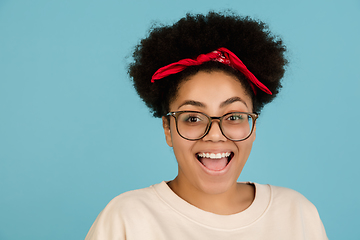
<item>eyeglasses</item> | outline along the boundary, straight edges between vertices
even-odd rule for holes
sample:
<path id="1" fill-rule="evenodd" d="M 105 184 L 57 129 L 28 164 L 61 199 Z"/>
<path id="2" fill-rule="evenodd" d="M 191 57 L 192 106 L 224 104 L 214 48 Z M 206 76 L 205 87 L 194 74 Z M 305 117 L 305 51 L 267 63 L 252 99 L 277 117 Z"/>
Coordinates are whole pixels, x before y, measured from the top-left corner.
<path id="1" fill-rule="evenodd" d="M 168 113 L 167 116 L 172 116 L 175 118 L 177 131 L 180 136 L 185 139 L 194 141 L 201 139 L 207 135 L 211 127 L 213 120 L 219 120 L 220 129 L 223 135 L 228 139 L 234 141 L 241 141 L 245 140 L 250 137 L 253 131 L 258 114 L 254 113 L 238 112 L 234 112 L 228 113 L 220 117 L 211 117 L 203 113 L 195 111 L 177 111 Z"/>

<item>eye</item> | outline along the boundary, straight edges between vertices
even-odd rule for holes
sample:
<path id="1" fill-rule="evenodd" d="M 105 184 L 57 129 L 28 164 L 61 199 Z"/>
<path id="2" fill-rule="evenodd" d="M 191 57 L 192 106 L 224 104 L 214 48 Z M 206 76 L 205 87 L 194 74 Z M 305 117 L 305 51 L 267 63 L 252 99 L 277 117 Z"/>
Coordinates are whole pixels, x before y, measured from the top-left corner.
<path id="1" fill-rule="evenodd" d="M 193 123 L 198 122 L 203 120 L 197 116 L 187 116 L 186 119 L 183 119 L 187 122 L 189 122 Z"/>
<path id="2" fill-rule="evenodd" d="M 226 120 L 233 121 L 239 121 L 244 119 L 244 118 L 243 114 L 233 114 L 229 116 Z"/>
<path id="3" fill-rule="evenodd" d="M 241 124 L 245 122 L 246 122 L 247 118 L 247 114 L 237 113 L 232 113 L 228 115 L 224 118 L 224 121 L 230 124 Z"/>
<path id="4" fill-rule="evenodd" d="M 183 112 L 179 117 L 179 121 L 189 125 L 200 124 L 207 122 L 207 117 L 200 113 L 188 112 Z"/>

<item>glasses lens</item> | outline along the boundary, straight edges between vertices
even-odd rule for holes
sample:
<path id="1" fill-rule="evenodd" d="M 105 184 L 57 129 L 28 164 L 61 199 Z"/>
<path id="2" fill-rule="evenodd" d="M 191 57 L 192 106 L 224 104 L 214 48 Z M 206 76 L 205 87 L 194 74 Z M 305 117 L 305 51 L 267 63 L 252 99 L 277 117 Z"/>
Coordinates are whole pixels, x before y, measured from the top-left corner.
<path id="1" fill-rule="evenodd" d="M 245 113 L 231 113 L 224 116 L 221 123 L 223 132 L 226 137 L 232 140 L 242 140 L 248 137 L 250 134 L 252 130 L 253 126 L 252 127 L 253 123 L 251 116 Z"/>
<path id="2" fill-rule="evenodd" d="M 195 112 L 186 112 L 182 113 L 178 116 L 177 123 L 179 134 L 185 138 L 190 139 L 198 139 L 203 136 L 207 128 L 209 121 L 209 119 L 203 114 Z"/>

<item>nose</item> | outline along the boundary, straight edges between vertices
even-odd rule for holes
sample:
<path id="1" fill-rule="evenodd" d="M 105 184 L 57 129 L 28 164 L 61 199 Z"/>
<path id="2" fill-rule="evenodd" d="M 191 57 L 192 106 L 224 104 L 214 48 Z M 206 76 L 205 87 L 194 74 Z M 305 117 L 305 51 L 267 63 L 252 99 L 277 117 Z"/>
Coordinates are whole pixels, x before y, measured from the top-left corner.
<path id="1" fill-rule="evenodd" d="M 219 120 L 212 120 L 212 123 L 208 132 L 203 138 L 203 140 L 208 141 L 218 142 L 219 141 L 226 141 L 227 139 L 222 133 L 220 128 L 220 124 Z"/>

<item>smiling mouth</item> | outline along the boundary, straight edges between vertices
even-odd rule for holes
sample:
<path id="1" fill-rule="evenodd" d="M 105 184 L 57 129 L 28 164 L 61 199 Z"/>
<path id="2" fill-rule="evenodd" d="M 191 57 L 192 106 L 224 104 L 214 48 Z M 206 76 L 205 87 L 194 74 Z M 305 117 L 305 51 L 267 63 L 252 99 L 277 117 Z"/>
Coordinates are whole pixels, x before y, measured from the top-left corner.
<path id="1" fill-rule="evenodd" d="M 233 158 L 234 154 L 233 152 L 226 152 L 222 153 L 197 153 L 196 156 L 199 162 L 206 168 L 210 170 L 217 171 L 219 171 L 223 169 L 228 165 L 232 158 Z"/>

